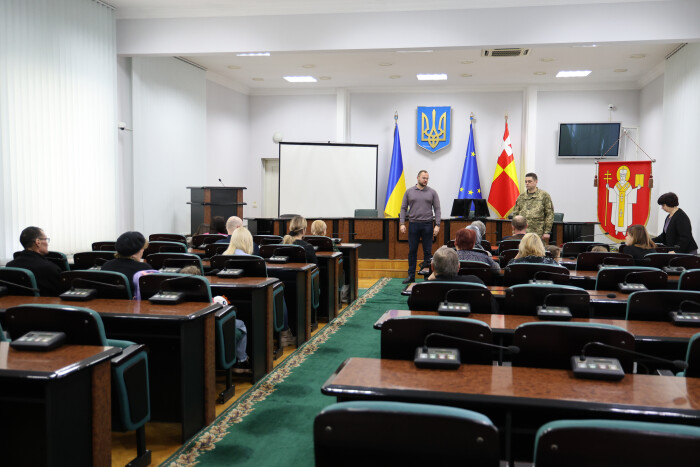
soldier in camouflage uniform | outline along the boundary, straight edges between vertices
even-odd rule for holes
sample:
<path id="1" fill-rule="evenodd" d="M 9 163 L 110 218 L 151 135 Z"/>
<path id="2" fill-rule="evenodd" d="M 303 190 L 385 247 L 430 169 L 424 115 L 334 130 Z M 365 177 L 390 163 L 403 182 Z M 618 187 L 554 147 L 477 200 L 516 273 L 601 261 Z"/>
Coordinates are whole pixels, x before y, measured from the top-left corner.
<path id="1" fill-rule="evenodd" d="M 533 232 L 539 235 L 545 244 L 548 244 L 553 223 L 554 217 L 553 203 L 549 194 L 543 190 L 537 188 L 538 179 L 536 173 L 528 173 L 525 177 L 526 192 L 520 194 L 516 201 L 515 207 L 512 212 L 513 216 L 520 215 L 524 216 L 527 220 L 528 225 L 527 232 Z"/>

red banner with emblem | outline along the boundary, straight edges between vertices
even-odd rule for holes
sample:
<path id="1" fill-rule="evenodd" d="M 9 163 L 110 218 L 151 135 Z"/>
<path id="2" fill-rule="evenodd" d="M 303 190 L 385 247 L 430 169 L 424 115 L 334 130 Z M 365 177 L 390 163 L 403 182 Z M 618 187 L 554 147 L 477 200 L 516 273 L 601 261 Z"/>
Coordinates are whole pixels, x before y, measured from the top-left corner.
<path id="1" fill-rule="evenodd" d="M 628 226 L 635 224 L 646 225 L 649 217 L 651 189 L 649 185 L 651 174 L 651 161 L 627 161 L 623 162 L 598 162 L 598 177 L 597 200 L 598 220 L 602 229 L 612 240 L 624 240 Z"/>

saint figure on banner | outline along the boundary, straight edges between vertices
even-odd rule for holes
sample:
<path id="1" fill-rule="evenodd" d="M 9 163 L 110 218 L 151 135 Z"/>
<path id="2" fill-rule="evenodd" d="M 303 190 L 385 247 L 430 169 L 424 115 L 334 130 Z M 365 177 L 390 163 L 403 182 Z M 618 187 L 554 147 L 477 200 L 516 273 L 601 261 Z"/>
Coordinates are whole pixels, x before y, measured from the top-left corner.
<path id="1" fill-rule="evenodd" d="M 634 187 L 629 183 L 630 171 L 627 166 L 623 165 L 618 168 L 617 175 L 618 182 L 612 188 L 608 186 L 608 202 L 612 203 L 611 222 L 615 229 L 615 233 L 623 233 L 627 231 L 627 227 L 632 224 L 633 207 L 637 200 L 637 192 L 640 187 Z"/>

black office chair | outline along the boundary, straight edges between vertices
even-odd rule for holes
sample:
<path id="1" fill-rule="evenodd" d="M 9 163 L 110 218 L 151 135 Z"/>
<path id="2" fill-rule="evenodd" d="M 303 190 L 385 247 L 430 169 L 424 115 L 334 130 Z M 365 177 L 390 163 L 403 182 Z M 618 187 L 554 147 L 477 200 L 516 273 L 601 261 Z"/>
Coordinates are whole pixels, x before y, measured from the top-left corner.
<path id="1" fill-rule="evenodd" d="M 498 251 L 499 257 L 504 251 L 509 250 L 518 250 L 519 248 L 520 243 L 521 239 L 510 239 L 506 240 L 502 240 L 499 244 L 499 248 Z"/>
<path id="2" fill-rule="evenodd" d="M 506 266 L 504 270 L 503 283 L 506 286 L 527 283 L 534 278 L 535 274 L 541 271 L 550 272 L 563 275 L 568 275 L 570 274 L 568 269 L 559 265 L 539 263 L 516 263 Z"/>
<path id="3" fill-rule="evenodd" d="M 148 245 L 143 254 L 144 257 L 157 253 L 175 252 L 176 253 L 187 253 L 187 245 L 183 243 L 168 241 L 149 241 Z"/>
<path id="4" fill-rule="evenodd" d="M 700 307 L 691 302 L 700 303 L 700 292 L 695 291 L 675 290 L 649 290 L 636 292 L 629 295 L 627 303 L 626 316 L 626 320 L 657 321 L 670 321 L 669 313 L 673 311 L 679 311 L 682 302 L 684 302 L 682 311 L 691 311 L 698 312 Z"/>
<path id="5" fill-rule="evenodd" d="M 571 285 L 571 276 L 567 273 L 563 273 L 547 271 L 538 271 L 533 275 L 533 280 L 547 280 L 551 281 L 555 284 L 564 285 Z"/>
<path id="6" fill-rule="evenodd" d="M 632 283 L 640 283 L 645 285 L 647 289 L 651 290 L 658 289 L 666 289 L 668 279 L 668 275 L 664 272 L 656 268 L 641 266 L 620 266 L 616 267 L 605 267 L 599 270 L 596 281 L 595 290 L 619 290 L 618 284 L 623 282 Z"/>
<path id="7" fill-rule="evenodd" d="M 606 265 L 629 266 L 636 266 L 632 256 L 624 253 L 604 252 L 583 252 L 578 254 L 576 264 L 576 271 L 594 271 L 598 270 L 598 266 L 602 264 Z"/>
<path id="8" fill-rule="evenodd" d="M 403 466 L 436 465 L 471 465 L 489 467 L 498 467 L 500 456 L 498 430 L 486 416 L 465 409 L 435 405 L 385 401 L 354 401 L 335 404 L 322 410 L 314 419 L 314 440 L 315 462 L 316 467 L 375 466 L 399 465 Z"/>
<path id="9" fill-rule="evenodd" d="M 460 261 L 459 275 L 473 275 L 479 278 L 487 285 L 494 285 L 494 273 L 489 264 L 478 261 Z"/>
<path id="10" fill-rule="evenodd" d="M 66 290 L 77 288 L 94 289 L 97 293 L 95 298 L 114 299 L 125 299 L 129 300 L 133 298 L 130 281 L 123 273 L 109 271 L 91 270 L 77 270 L 62 272 L 58 277 Z"/>
<path id="11" fill-rule="evenodd" d="M 534 464 L 538 467 L 586 467 L 590 466 L 603 467 L 633 466 L 638 467 L 653 467 L 662 466 L 689 467 L 698 465 L 697 449 L 700 444 L 700 428 L 681 424 L 668 424 L 620 420 L 590 420 L 561 420 L 547 423 L 540 428 L 536 434 Z"/>
<path id="12" fill-rule="evenodd" d="M 303 239 L 312 245 L 317 247 L 317 251 L 324 252 L 322 251 L 330 252 L 334 251 L 333 248 L 333 242 L 331 238 L 324 236 L 304 236 Z"/>
<path id="13" fill-rule="evenodd" d="M 151 265 L 155 269 L 159 270 L 162 268 L 183 268 L 189 266 L 196 266 L 202 275 L 204 271 L 201 258 L 198 255 L 186 253 L 164 252 L 162 253 L 155 253 L 151 254 L 146 257 L 146 262 Z"/>
<path id="14" fill-rule="evenodd" d="M 504 305 L 506 314 L 536 316 L 538 307 L 546 303 L 547 306 L 568 306 L 574 318 L 590 318 L 590 294 L 581 288 L 567 285 L 523 284 L 510 286 L 506 291 Z"/>
<path id="15" fill-rule="evenodd" d="M 500 250 L 499 255 L 499 263 L 501 268 L 505 268 L 511 260 L 515 258 L 520 251 L 517 249 L 507 249 L 503 250 Z"/>
<path id="16" fill-rule="evenodd" d="M 428 338 L 427 347 L 456 348 L 460 351 L 461 363 L 492 364 L 495 358 L 491 349 L 481 345 L 457 340 L 448 336 L 491 344 L 493 340 L 491 328 L 483 322 L 467 318 L 436 316 L 407 316 L 390 319 L 384 322 L 381 328 L 381 359 L 414 360 L 416 349 L 425 345 L 426 336 L 437 333 L 447 336 L 435 336 Z"/>
<path id="17" fill-rule="evenodd" d="M 93 252 L 94 251 L 116 251 L 116 241 L 100 241 L 98 242 L 93 242 L 91 246 Z"/>
<path id="18" fill-rule="evenodd" d="M 10 267 L 0 267 L 0 285 L 8 288 L 8 294 L 12 295 L 29 296 L 39 296 L 40 294 L 33 272 L 27 269 Z"/>
<path id="19" fill-rule="evenodd" d="M 561 254 L 562 258 L 576 258 L 579 253 L 590 251 L 593 247 L 598 246 L 602 246 L 609 250 L 609 246 L 606 244 L 598 242 L 586 241 L 575 241 L 573 242 L 568 242 L 563 244 L 562 250 Z"/>
<path id="20" fill-rule="evenodd" d="M 88 251 L 86 252 L 79 252 L 74 254 L 73 261 L 73 270 L 84 270 L 94 268 L 98 268 L 108 261 L 115 258 L 116 251 Z"/>
<path id="21" fill-rule="evenodd" d="M 447 293 L 452 290 L 476 290 L 481 292 L 490 298 L 491 293 L 485 285 L 476 283 L 464 282 L 434 281 L 422 281 L 424 282 L 415 283 L 412 289 L 407 303 L 410 310 L 427 311 L 437 311 L 440 303 L 444 301 Z M 476 309 L 472 312 L 478 312 Z"/>
<path id="22" fill-rule="evenodd" d="M 635 350 L 635 340 L 633 335 L 621 327 L 603 324 L 548 322 L 533 322 L 520 325 L 515 330 L 512 344 L 520 348 L 520 352 L 512 356 L 512 366 L 559 369 L 571 369 L 571 356 L 580 356 L 584 346 L 590 342 L 598 342 L 631 351 Z M 626 374 L 634 371 L 634 357 L 629 354 L 599 346 L 590 346 L 586 349 L 585 356 L 617 358 Z"/>
<path id="23" fill-rule="evenodd" d="M 678 290 L 691 290 L 700 291 L 700 269 L 690 269 L 681 273 L 678 283 Z"/>
<path id="24" fill-rule="evenodd" d="M 192 248 L 199 249 L 204 249 L 208 245 L 217 242 L 221 240 L 225 240 L 227 237 L 226 235 L 216 234 L 200 234 L 192 236 L 191 241 Z"/>
<path id="25" fill-rule="evenodd" d="M 149 242 L 158 241 L 165 241 L 176 242 L 180 243 L 187 244 L 186 236 L 181 234 L 163 233 L 159 233 L 155 234 L 151 234 L 148 238 Z"/>
<path id="26" fill-rule="evenodd" d="M 481 242 L 481 247 L 490 254 L 492 253 L 492 248 L 491 244 L 488 240 L 484 239 L 482 239 Z"/>
<path id="27" fill-rule="evenodd" d="M 696 333 L 690 338 L 686 355 L 686 361 L 688 368 L 678 375 L 682 376 L 699 378 L 700 376 L 700 333 Z"/>
<path id="28" fill-rule="evenodd" d="M 142 300 L 147 300 L 158 292 L 171 291 L 183 292 L 184 296 L 183 301 L 203 302 L 212 303 L 212 296 L 210 286 L 205 277 L 182 274 L 159 273 L 142 275 L 139 279 L 139 287 Z"/>
<path id="29" fill-rule="evenodd" d="M 236 352 L 236 344 L 242 336 L 240 331 L 236 327 L 236 308 L 230 305 L 226 305 L 215 313 L 215 337 L 216 369 L 225 372 L 226 383 L 224 390 L 220 392 L 216 403 L 223 404 L 236 394 L 232 376 L 233 366 L 237 363 Z"/>
<path id="30" fill-rule="evenodd" d="M 657 245 L 654 250 L 658 253 L 670 253 L 671 251 L 675 251 L 679 249 L 679 246 L 670 246 L 658 244 Z"/>
<path id="31" fill-rule="evenodd" d="M 242 277 L 268 277 L 267 272 L 267 267 L 264 259 L 261 257 L 253 255 L 216 255 L 210 259 L 211 268 L 222 270 L 227 268 L 230 269 L 243 269 Z"/>
<path id="32" fill-rule="evenodd" d="M 60 252 L 53 251 L 49 251 L 44 257 L 50 261 L 58 266 L 63 271 L 69 271 L 70 267 L 66 255 Z"/>
<path id="33" fill-rule="evenodd" d="M 7 309 L 5 313 L 7 331 L 14 340 L 30 331 L 42 331 L 65 332 L 67 345 L 113 346 L 122 348 L 122 353 L 112 359 L 111 371 L 112 387 L 112 430 L 117 431 L 136 431 L 137 447 L 137 457 L 128 465 L 148 465 L 151 460 L 151 452 L 146 449 L 145 424 L 150 418 L 150 405 L 147 350 L 146 346 L 127 341 L 107 339 L 101 317 L 95 311 L 85 308 L 56 305 L 21 305 Z"/>
<path id="34" fill-rule="evenodd" d="M 269 244 L 260 246 L 261 256 L 266 259 L 272 256 L 288 256 L 288 262 L 295 263 L 307 263 L 305 249 L 299 245 L 287 244 Z"/>
<path id="35" fill-rule="evenodd" d="M 700 257 L 696 255 L 676 253 L 675 254 L 669 253 L 651 253 L 644 256 L 645 262 L 652 267 L 661 268 L 669 266 L 678 266 L 690 269 L 700 268 Z"/>
<path id="36" fill-rule="evenodd" d="M 217 255 L 221 255 L 229 248 L 229 244 L 225 243 L 210 243 L 205 246 L 204 251 L 205 249 L 204 256 L 206 258 L 211 258 Z"/>
<path id="37" fill-rule="evenodd" d="M 281 244 L 283 240 L 283 236 L 273 235 L 253 235 L 253 241 L 260 246 L 264 245 L 273 244 Z"/>

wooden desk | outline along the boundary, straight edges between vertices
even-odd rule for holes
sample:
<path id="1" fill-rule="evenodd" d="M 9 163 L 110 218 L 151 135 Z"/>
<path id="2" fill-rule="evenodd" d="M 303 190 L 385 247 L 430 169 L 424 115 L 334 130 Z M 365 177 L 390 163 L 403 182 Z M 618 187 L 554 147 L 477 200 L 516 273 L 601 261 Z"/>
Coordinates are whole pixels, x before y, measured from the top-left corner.
<path id="1" fill-rule="evenodd" d="M 689 378 L 641 375 L 625 375 L 623 380 L 614 382 L 575 379 L 571 371 L 484 365 L 461 365 L 458 370 L 433 370 L 417 369 L 411 361 L 351 358 L 343 363 L 321 388 L 323 394 L 336 397 L 338 401 L 355 400 L 391 400 L 449 405 L 466 408 L 485 414 L 499 427 L 505 439 L 504 448 L 506 459 L 511 459 L 511 442 L 530 449 L 519 450 L 518 459 L 531 460 L 532 450 L 534 432 L 543 424 L 550 421 L 569 418 L 597 418 L 634 420 L 684 424 L 700 426 L 700 378 Z"/>
<path id="2" fill-rule="evenodd" d="M 214 312 L 222 307 L 218 304 L 210 304 L 195 302 L 186 302 L 175 305 L 154 305 L 147 301 L 103 299 L 96 299 L 84 302 L 72 302 L 53 297 L 4 296 L 0 298 L 0 310 L 23 304 L 46 304 L 80 306 L 94 310 L 100 314 L 108 338 L 126 340 L 147 345 L 149 349 L 149 379 L 151 398 L 151 421 L 181 422 L 182 441 L 187 440 L 201 428 L 213 422 L 215 415 L 216 388 L 215 383 L 215 363 Z"/>
<path id="3" fill-rule="evenodd" d="M 0 455 L 3 465 L 69 465 L 74 466 L 111 465 L 111 378 L 110 359 L 121 353 L 121 349 L 110 347 L 65 345 L 49 352 L 16 351 L 6 342 L 0 342 L 0 411 L 2 418 L 0 425 Z"/>
<path id="4" fill-rule="evenodd" d="M 318 313 L 320 317 L 324 317 L 329 321 L 336 317 L 340 307 L 340 303 L 338 289 L 340 273 L 340 260 L 343 256 L 342 252 L 324 251 L 317 251 L 316 253 L 319 263 L 321 286 L 320 308 Z"/>
<path id="5" fill-rule="evenodd" d="M 361 245 L 360 243 L 342 243 L 337 245 L 342 254 L 346 280 L 350 288 L 350 294 L 349 301 L 351 302 L 358 298 L 359 294 L 359 252 Z"/>
<path id="6" fill-rule="evenodd" d="M 248 332 L 248 353 L 251 360 L 251 366 L 253 381 L 257 381 L 272 370 L 274 357 L 273 344 L 273 286 L 280 281 L 275 277 L 269 278 L 245 277 L 233 279 L 214 276 L 204 276 L 210 283 L 213 295 L 224 295 L 237 309 L 237 319 L 241 319 L 246 325 Z"/>
<path id="7" fill-rule="evenodd" d="M 311 271 L 318 266 L 312 263 L 266 263 L 268 275 L 277 278 L 285 283 L 285 297 L 288 310 L 290 330 L 292 329 L 297 339 L 297 347 L 310 338 L 312 322 L 317 322 L 312 320 L 311 291 Z"/>

